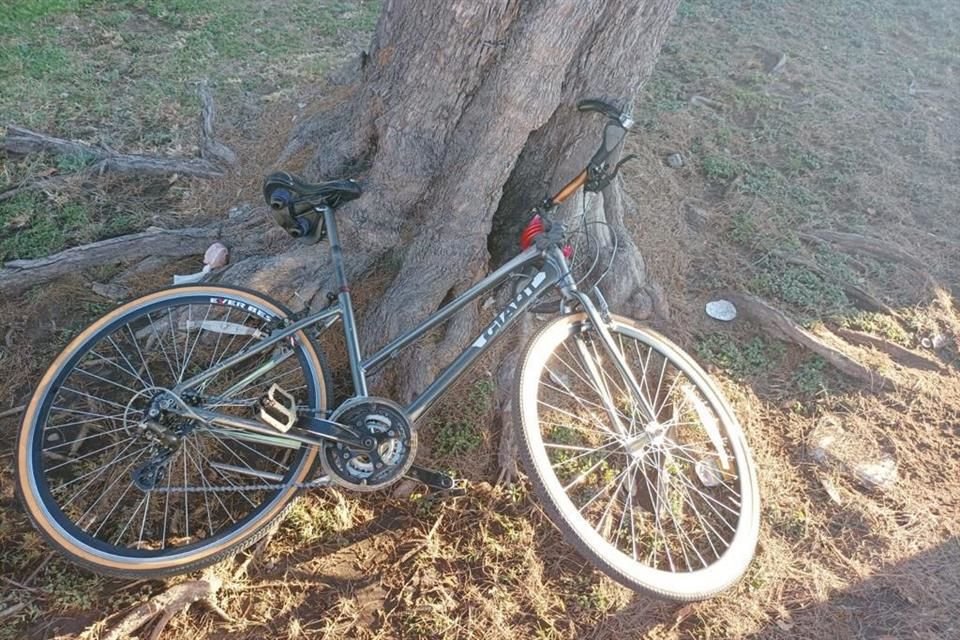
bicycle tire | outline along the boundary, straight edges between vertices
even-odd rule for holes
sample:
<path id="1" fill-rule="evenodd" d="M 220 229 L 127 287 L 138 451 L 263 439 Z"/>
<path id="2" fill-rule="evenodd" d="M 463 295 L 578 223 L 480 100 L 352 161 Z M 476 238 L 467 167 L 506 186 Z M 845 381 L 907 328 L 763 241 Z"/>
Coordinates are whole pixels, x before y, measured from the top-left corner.
<path id="1" fill-rule="evenodd" d="M 41 535 L 71 561 L 100 574 L 139 579 L 181 574 L 208 566 L 255 543 L 291 507 L 300 483 L 309 479 L 317 461 L 316 447 L 283 448 L 271 442 L 249 444 L 185 419 L 177 427 L 183 434 L 175 453 L 162 454 L 135 429 L 135 417 L 162 382 L 196 374 L 265 335 L 267 325 L 292 314 L 285 306 L 258 292 L 233 286 L 187 285 L 153 293 L 126 303 L 97 320 L 69 343 L 44 374 L 25 411 L 16 444 L 16 489 L 30 519 Z M 322 354 L 302 330 L 271 349 L 223 371 L 202 386 L 203 393 L 218 410 L 250 412 L 271 376 L 289 386 L 302 382 L 295 392 L 298 406 L 324 411 L 331 397 L 330 375 Z M 284 489 L 247 489 L 266 482 L 253 474 L 275 478 Z M 117 513 L 127 495 L 140 502 L 132 513 Z M 127 443 L 117 456 L 89 472 L 85 469 L 116 453 L 120 441 Z M 199 484 L 204 501 L 187 491 L 191 482 Z M 129 449 L 134 460 L 120 471 L 120 462 Z M 247 371 L 268 354 L 271 359 Z M 163 502 L 162 525 L 156 523 Z M 169 518 L 171 502 L 178 510 Z M 99 486 L 87 486 L 103 477 Z M 126 543 L 137 532 L 137 541 Z"/>
<path id="2" fill-rule="evenodd" d="M 610 353 L 604 350 L 600 334 L 583 313 L 561 317 L 544 326 L 525 348 L 516 380 L 516 425 L 521 435 L 521 456 L 533 487 L 551 521 L 583 557 L 607 575 L 631 589 L 671 600 L 690 601 L 711 597 L 735 584 L 747 570 L 755 552 L 759 533 L 759 496 L 755 468 L 735 413 L 710 378 L 687 354 L 661 335 L 628 319 L 613 315 L 607 328 L 629 363 L 641 397 L 614 365 Z M 556 406 L 565 397 L 576 405 L 573 411 Z M 617 474 L 611 467 L 620 460 L 624 469 Z"/>

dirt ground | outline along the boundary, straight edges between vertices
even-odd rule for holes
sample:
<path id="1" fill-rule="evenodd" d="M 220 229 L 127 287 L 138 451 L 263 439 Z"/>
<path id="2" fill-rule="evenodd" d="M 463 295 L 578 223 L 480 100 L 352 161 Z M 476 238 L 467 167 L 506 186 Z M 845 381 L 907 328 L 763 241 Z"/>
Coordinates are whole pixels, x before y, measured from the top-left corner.
<path id="1" fill-rule="evenodd" d="M 482 365 L 423 424 L 422 455 L 428 464 L 456 470 L 469 482 L 467 496 L 441 500 L 318 492 L 304 496 L 262 553 L 235 577 L 230 564 L 217 569 L 229 578 L 218 596 L 225 617 L 201 603 L 171 620 L 162 638 L 817 638 L 960 638 L 960 314 L 960 4 L 949 0 L 836 2 L 684 0 L 655 71 L 633 113 L 640 125 L 628 144 L 641 160 L 625 169 L 626 186 L 641 208 L 632 230 L 671 311 L 660 327 L 711 369 L 733 402 L 755 452 L 763 501 L 760 549 L 748 574 L 732 591 L 708 601 L 680 606 L 633 594 L 593 571 L 562 542 L 523 485 L 496 487 L 499 425 L 490 407 L 493 383 Z M 231 177 L 213 182 L 140 183 L 69 178 L 76 160 L 0 158 L 4 189 L 38 177 L 66 177 L 61 184 L 0 203 L 0 254 L 4 260 L 32 256 L 159 222 L 176 225 L 223 215 L 231 205 L 257 197 L 258 182 L 318 89 L 305 80 L 358 53 L 378 8 L 371 2 L 290 3 L 285 12 L 315 11 L 315 32 L 278 32 L 290 16 L 224 0 L 200 9 L 181 2 L 51 2 L 0 19 L 0 69 L 21 79 L 17 96 L 0 98 L 0 119 L 69 137 L 107 141 L 119 148 L 167 153 L 189 151 L 197 125 L 190 81 L 209 74 L 221 103 L 222 135 L 242 159 Z M 11 474 L 16 415 L 4 414 L 0 464 L 0 638 L 101 638 L 132 608 L 184 580 L 128 582 L 96 577 L 52 557 L 14 502 Z M 107 265 L 0 302 L 0 410 L 21 406 L 44 368 L 69 337 L 113 304 L 89 288 L 117 273 Z M 818 353 L 743 315 L 729 324 L 704 314 L 706 301 L 745 292 L 766 301 L 827 348 Z M 160 79 L 180 88 L 153 100 L 132 73 L 112 80 L 96 58 L 129 65 L 135 54 L 151 61 Z M 855 474 L 858 463 L 895 463 L 896 478 L 879 489 Z M 190 258 L 134 283 L 132 293 L 155 288 L 198 265 Z M 860 380 L 833 366 L 838 354 L 864 366 L 874 377 Z M 247 23 L 260 30 L 250 47 L 235 46 Z M 825 432 L 836 436 L 825 460 L 815 454 Z M 290 65 L 261 53 L 282 45 Z M 61 78 L 63 59 L 78 73 Z"/>

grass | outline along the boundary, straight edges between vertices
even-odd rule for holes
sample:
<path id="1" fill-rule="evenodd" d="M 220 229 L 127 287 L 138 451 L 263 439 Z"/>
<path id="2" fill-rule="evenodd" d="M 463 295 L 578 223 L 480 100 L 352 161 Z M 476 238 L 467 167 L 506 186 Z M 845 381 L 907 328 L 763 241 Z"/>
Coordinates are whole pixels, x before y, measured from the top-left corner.
<path id="1" fill-rule="evenodd" d="M 46 130 L 69 131 L 96 125 L 115 147 L 150 146 L 150 133 L 177 130 L 181 113 L 196 110 L 195 83 L 207 77 L 216 88 L 223 105 L 235 104 L 250 92 L 265 95 L 302 81 L 306 66 L 315 69 L 322 59 L 331 62 L 346 38 L 371 31 L 379 11 L 378 2 L 297 2 L 264 4 L 250 0 L 216 0 L 200 3 L 172 0 L 85 1 L 28 3 L 5 15 L 0 24 L 0 71 L 8 80 L 9 89 L 0 98 L 0 119 Z M 175 132 L 173 143 L 187 143 Z"/>
<path id="2" fill-rule="evenodd" d="M 759 336 L 742 341 L 723 333 L 710 333 L 696 343 L 696 350 L 699 357 L 728 371 L 738 378 L 750 378 L 760 376 L 770 371 L 777 366 L 783 355 L 783 348 L 779 343 L 771 342 Z"/>
<path id="3" fill-rule="evenodd" d="M 0 121 L 129 151 L 192 155 L 196 140 L 197 82 L 208 79 L 214 89 L 222 123 L 247 119 L 267 104 L 260 97 L 307 84 L 343 58 L 343 49 L 362 43 L 375 25 L 380 3 L 371 1 L 261 3 L 250 0 L 217 0 L 201 3 L 178 0 L 47 0 L 17 4 L 0 15 L 0 73 L 7 89 L 0 93 Z M 49 199 L 32 192 L 0 204 L 0 260 L 37 258 L 70 246 L 138 230 L 155 222 L 156 212 L 178 207 L 184 192 L 154 180 L 117 181 L 103 189 L 86 185 L 79 178 L 48 188 Z M 78 174 L 90 164 L 90 157 L 69 155 L 54 158 L 0 159 L 0 190 L 43 176 L 67 177 Z M 160 195 L 143 198 L 145 190 Z"/>
<path id="4" fill-rule="evenodd" d="M 486 426 L 486 419 L 489 414 L 494 388 L 492 381 L 488 378 L 480 378 L 471 384 L 465 395 L 461 395 L 453 411 L 443 412 L 431 422 L 433 426 L 433 446 L 436 453 L 441 456 L 456 456 L 473 453 L 483 444 L 483 432 Z"/>

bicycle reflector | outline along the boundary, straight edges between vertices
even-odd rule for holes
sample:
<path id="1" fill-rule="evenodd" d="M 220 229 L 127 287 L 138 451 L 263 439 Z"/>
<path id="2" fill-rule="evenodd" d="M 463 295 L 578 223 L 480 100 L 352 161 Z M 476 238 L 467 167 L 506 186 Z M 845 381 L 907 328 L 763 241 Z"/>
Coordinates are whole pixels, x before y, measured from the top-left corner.
<path id="1" fill-rule="evenodd" d="M 520 242 L 520 246 L 522 250 L 525 250 L 531 246 L 535 237 L 544 231 L 543 222 L 539 214 L 535 214 L 531 220 L 521 233 Z"/>
<path id="2" fill-rule="evenodd" d="M 543 222 L 539 214 L 535 214 L 531 220 L 521 233 L 520 242 L 521 250 L 525 250 L 531 246 L 535 238 L 544 231 Z M 574 253 L 574 248 L 568 244 L 562 247 L 562 253 L 567 260 L 571 259 Z"/>

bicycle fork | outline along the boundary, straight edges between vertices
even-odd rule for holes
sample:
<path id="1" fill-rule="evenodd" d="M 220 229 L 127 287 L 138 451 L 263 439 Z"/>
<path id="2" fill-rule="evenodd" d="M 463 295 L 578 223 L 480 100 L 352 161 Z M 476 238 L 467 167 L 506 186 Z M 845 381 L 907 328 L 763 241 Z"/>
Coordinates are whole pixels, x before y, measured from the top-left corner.
<path id="1" fill-rule="evenodd" d="M 614 364 L 619 374 L 626 380 L 630 391 L 640 402 L 646 414 L 646 420 L 651 421 L 657 420 L 657 413 L 655 409 L 641 391 L 639 383 L 627 363 L 625 356 L 620 350 L 607 326 L 608 321 L 596 307 L 590 297 L 581 292 L 577 291 L 572 294 L 578 298 L 591 323 L 601 336 L 601 343 L 605 351 Z M 578 348 L 588 367 L 588 371 L 594 379 L 605 403 L 613 401 L 602 372 L 596 365 L 596 359 L 591 357 L 582 341 L 578 341 Z"/>

